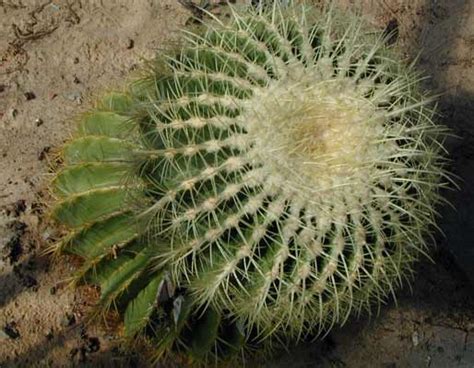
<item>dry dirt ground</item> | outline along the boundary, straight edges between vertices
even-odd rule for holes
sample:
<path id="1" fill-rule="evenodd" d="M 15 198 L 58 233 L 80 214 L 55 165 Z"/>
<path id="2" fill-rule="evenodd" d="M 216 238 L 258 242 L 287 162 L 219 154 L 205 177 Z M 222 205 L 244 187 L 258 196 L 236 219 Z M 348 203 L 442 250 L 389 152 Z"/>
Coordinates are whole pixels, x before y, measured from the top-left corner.
<path id="1" fill-rule="evenodd" d="M 70 134 L 75 114 L 91 106 L 92 96 L 119 84 L 147 58 L 178 37 L 176 31 L 189 20 L 190 13 L 175 0 L 0 0 L 0 341 L 0 367 L 145 366 L 140 353 L 125 353 L 120 349 L 117 331 L 104 325 L 87 325 L 85 315 L 95 296 L 88 290 L 70 290 L 65 281 L 73 266 L 66 258 L 57 263 L 41 255 L 44 246 L 54 238 L 54 232 L 46 223 L 43 209 L 52 153 Z M 370 318 L 366 316 L 334 331 L 322 341 L 292 348 L 274 361 L 266 363 L 266 367 L 474 367 L 474 296 L 469 281 L 469 252 L 473 253 L 474 235 L 474 158 L 473 98 L 474 94 L 474 3 L 470 0 L 337 0 L 342 6 L 359 7 L 373 23 L 382 29 L 390 24 L 398 35 L 395 47 L 400 48 L 408 60 L 419 54 L 418 68 L 432 77 L 426 84 L 432 91 L 443 93 L 439 103 L 443 121 L 461 138 L 447 142 L 453 158 L 453 171 L 462 178 L 461 191 L 448 195 L 458 209 L 457 213 L 443 209 L 446 238 L 440 237 L 437 249 L 431 253 L 435 263 L 423 260 L 418 267 L 412 289 L 401 290 L 397 304 L 391 302 Z"/>

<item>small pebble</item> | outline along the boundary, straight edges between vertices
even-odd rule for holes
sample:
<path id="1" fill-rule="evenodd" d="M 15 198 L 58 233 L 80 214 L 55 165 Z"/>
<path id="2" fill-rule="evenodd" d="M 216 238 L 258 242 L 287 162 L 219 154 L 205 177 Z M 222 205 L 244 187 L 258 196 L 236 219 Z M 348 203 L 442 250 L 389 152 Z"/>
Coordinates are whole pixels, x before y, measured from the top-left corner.
<path id="1" fill-rule="evenodd" d="M 36 279 L 30 275 L 23 275 L 22 280 L 22 285 L 26 288 L 30 289 L 35 292 L 39 291 L 38 290 L 38 283 Z"/>
<path id="2" fill-rule="evenodd" d="M 398 20 L 394 18 L 389 21 L 384 31 L 384 34 L 386 38 L 386 42 L 389 46 L 390 45 L 394 44 L 397 40 L 399 35 L 398 24 Z"/>
<path id="3" fill-rule="evenodd" d="M 46 146 L 46 148 L 45 146 L 41 152 L 40 152 L 38 156 L 38 160 L 41 161 L 45 159 L 47 154 L 48 154 L 51 148 L 50 146 Z"/>
<path id="4" fill-rule="evenodd" d="M 412 342 L 414 347 L 418 346 L 420 341 L 419 335 L 417 331 L 415 331 L 412 335 Z"/>
<path id="5" fill-rule="evenodd" d="M 11 118 L 15 118 L 18 114 L 18 110 L 14 108 L 12 108 L 11 110 L 10 108 L 9 114 Z"/>
<path id="6" fill-rule="evenodd" d="M 36 96 L 33 92 L 29 91 L 24 93 L 25 99 L 28 101 L 32 100 L 36 98 Z"/>
<path id="7" fill-rule="evenodd" d="M 65 93 L 64 96 L 66 98 L 69 100 L 77 103 L 80 104 L 82 103 L 82 93 L 79 91 L 72 91 L 74 92 Z"/>
<path id="8" fill-rule="evenodd" d="M 21 214 L 26 211 L 27 207 L 27 204 L 25 200 L 24 199 L 20 199 L 14 203 L 13 208 L 14 213 L 17 217 Z"/>
<path id="9" fill-rule="evenodd" d="M 69 327 L 75 324 L 76 322 L 76 320 L 74 314 L 66 312 L 65 316 L 61 322 L 61 325 L 64 327 Z"/>
<path id="10" fill-rule="evenodd" d="M 86 352 L 88 353 L 92 353 L 96 352 L 100 350 L 100 342 L 98 338 L 96 337 L 88 337 L 86 343 L 84 347 Z"/>
<path id="11" fill-rule="evenodd" d="M 53 330 L 52 331 L 51 327 L 45 336 L 48 341 L 51 341 L 53 339 L 54 335 Z"/>
<path id="12" fill-rule="evenodd" d="M 0 331 L 0 340 L 9 339 L 10 337 L 2 328 Z"/>
<path id="13" fill-rule="evenodd" d="M 4 326 L 3 331 L 10 339 L 18 339 L 20 336 L 20 334 L 17 328 L 16 327 L 16 323 L 14 322 L 10 322 L 12 323 L 8 323 Z"/>
<path id="14" fill-rule="evenodd" d="M 46 229 L 41 235 L 41 238 L 46 241 L 47 240 L 51 237 L 52 231 L 50 229 Z"/>
<path id="15" fill-rule="evenodd" d="M 38 127 L 42 125 L 43 125 L 44 121 L 40 118 L 36 118 L 38 119 L 35 119 L 35 123 L 36 127 Z"/>
<path id="16" fill-rule="evenodd" d="M 79 351 L 79 349 L 78 348 L 74 348 L 72 349 L 71 349 L 70 353 L 70 357 L 73 358 L 76 356 Z"/>
<path id="17" fill-rule="evenodd" d="M 134 41 L 133 39 L 129 39 L 127 40 L 127 44 L 126 48 L 128 49 L 132 49 L 134 46 Z"/>

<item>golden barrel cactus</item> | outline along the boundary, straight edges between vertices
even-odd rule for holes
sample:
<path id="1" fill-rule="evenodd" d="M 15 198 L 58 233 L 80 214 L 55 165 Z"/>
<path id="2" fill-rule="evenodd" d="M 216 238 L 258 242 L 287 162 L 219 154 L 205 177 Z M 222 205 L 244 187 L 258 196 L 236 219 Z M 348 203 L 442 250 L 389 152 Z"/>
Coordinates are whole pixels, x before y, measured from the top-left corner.
<path id="1" fill-rule="evenodd" d="M 123 313 L 126 337 L 143 335 L 154 340 L 158 357 L 167 352 L 184 352 L 195 359 L 226 358 L 254 344 L 276 341 L 292 341 L 319 333 L 384 300 L 410 275 L 413 262 L 424 252 L 430 227 L 435 221 L 435 206 L 440 200 L 439 189 L 446 184 L 442 143 L 446 130 L 433 122 L 432 100 L 420 91 L 420 76 L 385 43 L 383 34 L 368 27 L 360 17 L 331 9 L 321 12 L 311 7 L 294 5 L 283 7 L 276 1 L 273 6 L 250 9 L 231 8 L 231 19 L 209 21 L 197 32 L 186 32 L 181 50 L 158 56 L 144 77 L 131 84 L 124 93 L 111 93 L 79 121 L 76 136 L 63 147 L 61 155 L 64 163 L 53 181 L 53 217 L 66 228 L 66 234 L 55 250 L 78 255 L 84 259 L 76 278 L 101 286 L 100 308 L 107 310 L 111 305 Z"/>

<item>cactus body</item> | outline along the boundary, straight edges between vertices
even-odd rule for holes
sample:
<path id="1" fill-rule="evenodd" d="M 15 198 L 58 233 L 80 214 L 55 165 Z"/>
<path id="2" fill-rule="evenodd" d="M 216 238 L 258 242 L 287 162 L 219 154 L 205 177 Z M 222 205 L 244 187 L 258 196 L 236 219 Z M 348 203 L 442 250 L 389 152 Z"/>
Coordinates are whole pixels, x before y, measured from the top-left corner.
<path id="1" fill-rule="evenodd" d="M 433 224 L 443 176 L 442 144 L 444 129 L 434 124 L 428 98 L 418 90 L 419 76 L 385 46 L 382 35 L 367 28 L 360 18 L 331 11 L 320 13 L 309 7 L 290 6 L 284 9 L 276 2 L 272 8 L 239 11 L 233 8 L 229 22 L 212 21 L 199 33 L 187 33 L 182 50 L 155 63 L 156 67 L 124 93 L 111 94 L 79 122 L 78 135 L 63 148 L 64 167 L 56 176 L 53 187 L 57 198 L 52 215 L 70 230 L 57 249 L 85 258 L 77 275 L 101 286 L 101 308 L 115 306 L 124 312 L 125 334 L 131 337 L 143 333 L 156 339 L 159 353 L 183 349 L 196 358 L 231 356 L 251 341 L 297 339 L 343 323 L 349 316 L 386 299 L 411 273 L 411 265 L 424 251 L 429 226 Z"/>

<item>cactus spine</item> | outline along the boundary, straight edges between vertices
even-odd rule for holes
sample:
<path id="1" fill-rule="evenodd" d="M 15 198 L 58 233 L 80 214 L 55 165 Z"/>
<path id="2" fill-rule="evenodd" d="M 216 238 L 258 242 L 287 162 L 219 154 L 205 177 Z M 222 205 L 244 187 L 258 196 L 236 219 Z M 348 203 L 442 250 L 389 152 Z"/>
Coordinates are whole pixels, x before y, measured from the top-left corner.
<path id="1" fill-rule="evenodd" d="M 126 93 L 110 95 L 79 122 L 78 135 L 63 148 L 64 167 L 56 176 L 53 187 L 57 198 L 52 215 L 70 231 L 56 249 L 80 255 L 85 262 L 77 275 L 101 286 L 101 307 L 115 306 L 124 312 L 125 332 L 130 338 L 140 333 L 155 336 L 159 354 L 172 350 L 184 350 L 197 359 L 212 355 L 221 359 L 256 341 L 295 340 L 342 323 L 350 316 L 384 300 L 411 275 L 411 265 L 426 249 L 425 239 L 435 219 L 434 207 L 440 200 L 438 190 L 446 184 L 441 141 L 446 129 L 434 124 L 430 100 L 418 90 L 420 77 L 384 44 L 383 36 L 367 27 L 360 17 L 331 10 L 320 13 L 309 6 L 280 7 L 277 2 L 270 8 L 240 10 L 233 8 L 230 20 L 209 22 L 201 33 L 186 33 L 183 49 L 160 59 L 146 77 L 133 84 Z"/>

